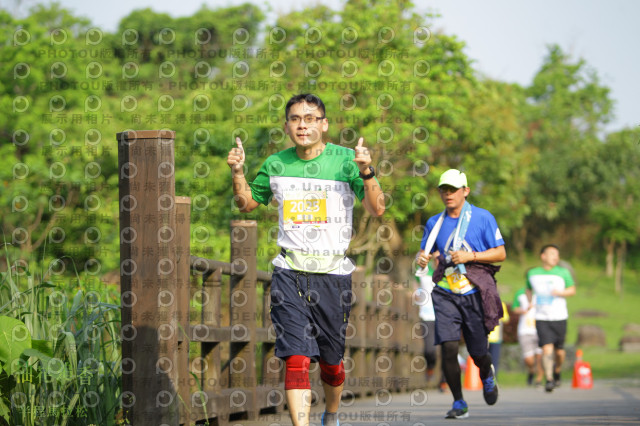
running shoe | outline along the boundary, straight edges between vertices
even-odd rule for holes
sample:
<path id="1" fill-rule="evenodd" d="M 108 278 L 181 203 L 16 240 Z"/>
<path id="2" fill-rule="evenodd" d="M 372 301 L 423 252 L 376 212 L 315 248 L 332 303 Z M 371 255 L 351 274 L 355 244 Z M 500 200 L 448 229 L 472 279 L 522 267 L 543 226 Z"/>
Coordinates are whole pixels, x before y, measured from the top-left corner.
<path id="1" fill-rule="evenodd" d="M 554 386 L 557 387 L 559 387 L 561 383 L 561 377 L 560 373 L 558 373 L 554 372 L 553 375 Z"/>
<path id="2" fill-rule="evenodd" d="M 533 373 L 529 373 L 527 377 L 527 384 L 528 386 L 532 386 L 533 385 L 534 375 Z"/>
<path id="3" fill-rule="evenodd" d="M 491 375 L 483 380 L 482 379 L 483 387 L 483 394 L 485 401 L 488 405 L 493 405 L 497 402 L 498 396 L 498 385 L 495 376 L 495 370 L 492 364 L 491 369 Z"/>
<path id="4" fill-rule="evenodd" d="M 545 391 L 548 392 L 552 392 L 555 386 L 554 382 L 552 381 L 547 380 L 545 384 Z"/>
<path id="5" fill-rule="evenodd" d="M 448 411 L 445 418 L 448 419 L 461 419 L 468 418 L 469 415 L 468 411 L 468 407 L 467 403 L 463 400 L 454 401 L 452 409 Z"/>
<path id="6" fill-rule="evenodd" d="M 325 423 L 325 416 L 326 412 L 327 411 L 323 412 L 321 419 L 321 424 L 322 426 L 329 425 L 333 426 L 334 424 L 334 423 L 330 422 L 331 423 Z M 335 426 L 340 426 L 339 419 L 338 421 L 337 416 L 335 412 L 334 415 L 336 415 L 335 422 Z"/>

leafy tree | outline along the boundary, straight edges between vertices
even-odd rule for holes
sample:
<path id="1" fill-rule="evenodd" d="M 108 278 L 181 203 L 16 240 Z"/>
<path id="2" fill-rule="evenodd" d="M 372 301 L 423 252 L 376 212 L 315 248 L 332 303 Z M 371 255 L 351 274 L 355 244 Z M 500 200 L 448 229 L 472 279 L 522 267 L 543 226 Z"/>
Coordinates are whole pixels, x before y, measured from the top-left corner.
<path id="1" fill-rule="evenodd" d="M 23 20 L 1 11 L 0 84 L 2 107 L 11 113 L 0 116 L 2 199 L 2 225 L 6 238 L 25 258 L 47 246 L 45 264 L 59 257 L 80 266 L 99 258 L 103 272 L 118 269 L 118 234 L 113 225 L 118 209 L 118 175 L 114 133 L 129 129 L 176 129 L 176 194 L 192 196 L 192 249 L 195 254 L 224 260 L 229 257 L 228 220 L 246 216 L 234 209 L 225 158 L 235 136 L 242 137 L 247 153 L 247 174 L 253 176 L 268 154 L 289 146 L 282 129 L 285 101 L 293 94 L 312 91 L 325 99 L 330 125 L 328 140 L 352 148 L 361 135 L 370 149 L 390 208 L 382 218 L 372 218 L 358 206 L 350 254 L 370 268 L 403 279 L 410 270 L 426 219 L 442 209 L 436 188 L 439 173 L 452 166 L 467 171 L 473 190 L 470 201 L 495 213 L 510 247 L 520 254 L 561 229 L 581 245 L 597 236 L 601 226 L 618 230 L 590 207 L 607 203 L 608 158 L 602 155 L 602 125 L 612 116 L 608 90 L 582 60 L 574 61 L 553 45 L 529 88 L 479 78 L 463 51 L 464 42 L 451 35 L 431 32 L 434 17 L 416 15 L 411 2 L 399 0 L 350 0 L 338 11 L 320 5 L 281 16 L 274 25 L 263 29 L 264 12 L 251 4 L 214 10 L 204 7 L 191 17 L 177 18 L 148 9 L 138 10 L 123 18 L 116 34 L 103 32 L 55 5 L 37 7 Z M 247 216 L 260 221 L 260 265 L 275 255 L 276 210 L 269 206 Z"/>
<path id="2" fill-rule="evenodd" d="M 636 243 L 640 238 L 640 172 L 637 166 L 640 156 L 638 145 L 640 138 L 640 131 L 628 129 L 608 135 L 606 142 L 600 148 L 598 157 L 602 163 L 600 176 L 601 180 L 599 185 L 602 189 L 602 197 L 593 206 L 591 210 L 591 217 L 600 227 L 599 236 L 606 250 L 606 268 L 607 276 L 615 276 L 615 291 L 619 294 L 622 290 L 622 274 L 628 247 Z"/>
<path id="3" fill-rule="evenodd" d="M 525 241 L 522 231 L 527 217 L 531 214 L 531 206 L 527 204 L 525 196 L 531 173 L 537 164 L 538 155 L 536 150 L 526 144 L 526 102 L 524 89 L 516 85 L 484 80 L 473 100 L 469 119 L 473 124 L 473 129 L 469 137 L 469 152 L 465 154 L 465 166 L 470 171 L 472 189 L 471 202 L 479 204 L 494 213 L 511 252 L 523 257 Z"/>
<path id="4" fill-rule="evenodd" d="M 370 149 L 389 207 L 384 218 L 372 218 L 359 208 L 350 253 L 355 256 L 362 254 L 364 263 L 380 272 L 388 272 L 405 278 L 422 234 L 421 228 L 427 215 L 439 210 L 438 204 L 428 202 L 436 193 L 437 176 L 447 167 L 471 165 L 481 143 L 472 139 L 474 125 L 469 118 L 473 97 L 484 89 L 476 80 L 468 59 L 462 51 L 464 44 L 454 37 L 431 33 L 427 19 L 412 12 L 412 3 L 401 1 L 350 1 L 338 12 L 321 6 L 289 14 L 280 18 L 274 27 L 267 28 L 263 57 L 251 62 L 251 72 L 246 78 L 247 90 L 241 92 L 249 101 L 249 107 L 236 113 L 236 121 L 245 123 L 252 117 L 268 117 L 262 125 L 245 125 L 248 139 L 245 143 L 251 168 L 255 170 L 263 160 L 259 153 L 282 149 L 288 144 L 281 131 L 284 111 L 282 102 L 274 109 L 275 99 L 286 99 L 293 93 L 312 92 L 322 97 L 326 104 L 330 123 L 329 140 L 353 148 L 360 135 Z M 271 81 L 261 87 L 250 88 L 252 82 Z M 486 158 L 499 154 L 486 150 L 479 157 Z"/>
<path id="5" fill-rule="evenodd" d="M 0 117 L 2 179 L 10 188 L 2 194 L 2 226 L 5 237 L 26 260 L 46 246 L 44 264 L 57 258 L 63 260 L 70 271 L 74 266 L 81 271 L 88 262 L 103 273 L 119 268 L 118 230 L 112 226 L 118 215 L 118 178 L 115 133 L 126 129 L 173 128 L 179 131 L 176 143 L 177 193 L 208 200 L 208 205 L 220 205 L 215 199 L 228 192 L 228 184 L 195 172 L 195 166 L 209 161 L 214 170 L 224 165 L 226 150 L 219 142 L 222 134 L 227 139 L 233 124 L 217 126 L 230 120 L 231 90 L 219 90 L 230 71 L 229 59 L 234 38 L 232 29 L 255 33 L 264 14 L 257 8 L 249 5 L 217 10 L 200 9 L 195 19 L 174 18 L 147 10 L 134 12 L 122 20 L 119 34 L 105 33 L 54 4 L 50 7 L 38 6 L 25 19 L 16 19 L 1 11 L 2 30 L 0 87 L 7 96 L 2 98 L 4 110 L 14 112 Z M 195 249 L 228 246 L 228 208 L 212 220 L 206 209 L 194 209 L 195 224 L 207 229 L 212 237 L 195 244 Z M 206 84 L 194 85 L 203 74 Z"/>
<path id="6" fill-rule="evenodd" d="M 562 227 L 567 228 L 573 237 L 580 234 L 588 220 L 589 207 L 593 200 L 593 188 L 597 188 L 598 180 L 597 170 L 599 161 L 597 154 L 601 142 L 598 135 L 611 116 L 611 101 L 609 97 L 609 89 L 601 85 L 596 73 L 588 68 L 584 60 L 573 61 L 557 46 L 550 46 L 548 55 L 530 87 L 526 91 L 531 107 L 526 109 L 529 135 L 528 144 L 540 154 L 526 191 L 526 201 L 532 211 L 526 222 L 527 234 L 532 236 L 529 244 L 536 245 L 541 244 L 543 239 L 550 238 Z"/>
<path id="7" fill-rule="evenodd" d="M 102 96 L 101 84 L 90 81 L 93 73 L 102 73 L 102 67 L 87 53 L 83 35 L 90 29 L 88 21 L 74 17 L 55 4 L 48 8 L 38 5 L 27 18 L 15 20 L 4 14 L 3 19 L 11 25 L 2 26 L 2 41 L 0 50 L 2 73 L 0 77 L 6 114 L 0 120 L 0 159 L 3 163 L 0 179 L 9 187 L 2 194 L 2 228 L 6 241 L 22 253 L 22 258 L 28 258 L 31 253 L 49 243 L 47 258 L 74 256 L 80 271 L 85 261 L 98 257 L 99 247 L 107 247 L 115 241 L 105 224 L 110 224 L 115 211 L 108 212 L 106 178 L 103 171 L 113 167 L 101 141 L 101 135 L 106 126 L 99 129 L 89 126 L 79 126 L 77 122 L 85 120 L 85 107 Z M 100 223 L 100 214 L 107 214 L 109 218 L 106 222 Z M 86 221 L 89 217 L 95 222 L 91 227 Z"/>

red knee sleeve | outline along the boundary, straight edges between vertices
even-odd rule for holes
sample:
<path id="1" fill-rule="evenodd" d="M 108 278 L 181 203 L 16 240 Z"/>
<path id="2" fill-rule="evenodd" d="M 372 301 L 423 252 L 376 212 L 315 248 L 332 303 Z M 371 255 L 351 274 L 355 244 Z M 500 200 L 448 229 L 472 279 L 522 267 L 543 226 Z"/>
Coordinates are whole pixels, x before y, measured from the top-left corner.
<path id="1" fill-rule="evenodd" d="M 310 389 L 309 370 L 310 362 L 310 358 L 302 355 L 293 355 L 286 358 L 285 381 L 285 390 L 294 389 Z"/>
<path id="2" fill-rule="evenodd" d="M 326 363 L 322 360 L 320 360 L 320 364 L 321 372 L 320 376 L 323 381 L 331 386 L 335 387 L 341 385 L 345 380 L 345 373 L 343 361 L 342 361 L 337 365 L 330 365 Z"/>

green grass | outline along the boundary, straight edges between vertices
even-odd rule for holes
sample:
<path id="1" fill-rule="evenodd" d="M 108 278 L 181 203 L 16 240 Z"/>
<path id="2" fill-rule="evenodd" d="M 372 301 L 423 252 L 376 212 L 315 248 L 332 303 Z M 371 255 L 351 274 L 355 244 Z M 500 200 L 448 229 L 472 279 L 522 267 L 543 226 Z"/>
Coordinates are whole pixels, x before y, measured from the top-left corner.
<path id="1" fill-rule="evenodd" d="M 624 353 L 606 348 L 583 348 L 583 360 L 589 362 L 594 380 L 623 379 L 640 379 L 640 356 L 636 353 Z M 521 387 L 525 386 L 527 376 L 523 366 L 521 371 L 508 371 L 500 370 L 498 380 L 501 387 Z M 563 386 L 571 386 L 572 382 L 573 372 L 572 366 L 568 361 L 564 366 L 562 376 Z"/>
<path id="2" fill-rule="evenodd" d="M 567 299 L 569 315 L 566 343 L 567 347 L 576 347 L 579 326 L 590 324 L 597 325 L 604 330 L 606 337 L 606 347 L 580 347 L 583 351 L 583 360 L 590 363 L 594 379 L 640 378 L 640 354 L 624 353 L 619 350 L 619 342 L 624 333 L 623 328 L 626 323 L 640 323 L 640 272 L 628 269 L 624 271 L 622 294 L 615 294 L 613 277 L 605 277 L 604 266 L 568 259 L 575 271 L 577 284 L 577 294 Z M 525 284 L 524 272 L 531 267 L 539 265 L 538 256 L 528 256 L 524 265 L 512 260 L 506 261 L 497 276 L 499 290 L 502 298 L 508 304 L 512 303 L 515 292 Z M 523 386 L 526 377 L 523 366 L 522 373 L 509 372 L 505 371 L 500 373 L 500 384 L 507 386 Z M 572 376 L 571 365 L 565 364 L 564 382 L 570 384 Z M 596 311 L 604 316 L 582 317 L 579 312 Z"/>

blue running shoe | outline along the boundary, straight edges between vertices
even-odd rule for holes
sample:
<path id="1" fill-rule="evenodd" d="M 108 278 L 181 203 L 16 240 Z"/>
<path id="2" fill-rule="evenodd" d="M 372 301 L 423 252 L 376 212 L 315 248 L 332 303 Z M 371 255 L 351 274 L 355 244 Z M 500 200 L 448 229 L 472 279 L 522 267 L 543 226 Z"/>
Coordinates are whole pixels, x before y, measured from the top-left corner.
<path id="1" fill-rule="evenodd" d="M 321 421 L 321 425 L 324 426 L 341 426 L 337 417 L 337 413 L 327 413 L 326 411 L 322 413 Z M 325 415 L 326 415 L 328 414 L 327 422 L 325 424 Z"/>
<path id="2" fill-rule="evenodd" d="M 461 419 L 468 418 L 469 415 L 468 411 L 468 407 L 467 403 L 463 400 L 454 401 L 452 409 L 448 411 L 445 418 L 448 419 Z"/>
<path id="3" fill-rule="evenodd" d="M 491 367 L 491 375 L 483 380 L 482 379 L 483 387 L 483 394 L 485 401 L 488 405 L 493 405 L 497 402 L 498 396 L 498 385 L 495 376 L 495 371 L 493 365 Z"/>

